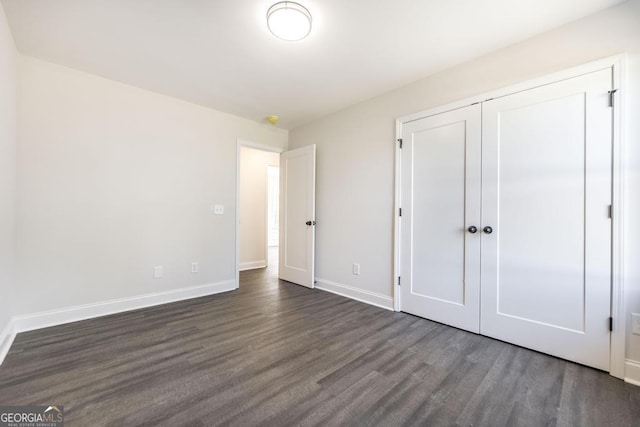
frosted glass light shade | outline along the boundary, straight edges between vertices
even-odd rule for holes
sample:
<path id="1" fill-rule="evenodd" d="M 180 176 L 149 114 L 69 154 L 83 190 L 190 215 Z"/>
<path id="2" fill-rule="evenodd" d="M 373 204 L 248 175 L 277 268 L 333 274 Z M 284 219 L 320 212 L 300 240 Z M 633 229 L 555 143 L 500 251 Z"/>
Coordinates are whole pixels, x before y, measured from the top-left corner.
<path id="1" fill-rule="evenodd" d="M 281 39 L 289 41 L 296 41 L 304 39 L 310 33 L 312 20 L 310 12 L 303 6 L 296 2 L 282 1 L 271 6 L 267 12 L 267 25 L 272 34 Z"/>

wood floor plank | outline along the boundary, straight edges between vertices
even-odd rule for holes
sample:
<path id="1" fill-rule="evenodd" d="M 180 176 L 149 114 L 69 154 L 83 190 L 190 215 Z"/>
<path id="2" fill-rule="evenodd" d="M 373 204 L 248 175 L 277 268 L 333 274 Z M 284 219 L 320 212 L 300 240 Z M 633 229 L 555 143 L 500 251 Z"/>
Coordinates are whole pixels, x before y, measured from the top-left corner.
<path id="1" fill-rule="evenodd" d="M 0 370 L 0 404 L 64 404 L 67 425 L 151 426 L 174 425 L 211 426 L 365 425 L 494 426 L 640 426 L 640 389 L 596 370 L 402 313 L 395 313 L 318 290 L 313 290 L 278 280 L 272 268 L 242 272 L 240 289 L 232 292 L 133 311 L 19 334 Z"/>

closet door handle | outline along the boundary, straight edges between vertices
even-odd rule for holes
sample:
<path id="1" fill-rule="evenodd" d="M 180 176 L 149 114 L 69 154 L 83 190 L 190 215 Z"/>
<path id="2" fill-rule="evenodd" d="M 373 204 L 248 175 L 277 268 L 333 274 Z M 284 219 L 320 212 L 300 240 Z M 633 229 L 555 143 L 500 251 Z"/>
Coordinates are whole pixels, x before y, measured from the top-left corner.
<path id="1" fill-rule="evenodd" d="M 488 226 L 485 226 L 483 229 L 484 233 L 489 234 L 491 234 L 493 231 L 492 227 Z"/>
<path id="2" fill-rule="evenodd" d="M 467 232 L 471 232 L 469 233 L 475 234 L 478 230 L 476 226 L 470 226 L 467 230 L 469 231 Z"/>

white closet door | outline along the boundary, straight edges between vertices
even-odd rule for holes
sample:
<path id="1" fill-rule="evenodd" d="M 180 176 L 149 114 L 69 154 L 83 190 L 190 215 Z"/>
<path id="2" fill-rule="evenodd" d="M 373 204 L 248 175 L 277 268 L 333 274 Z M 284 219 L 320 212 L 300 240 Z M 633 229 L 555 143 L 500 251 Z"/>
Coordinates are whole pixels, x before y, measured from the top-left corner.
<path id="1" fill-rule="evenodd" d="M 403 126 L 401 193 L 402 216 L 401 221 L 401 309 L 406 312 L 478 333 L 479 327 L 480 232 L 471 233 L 466 230 L 470 226 L 480 227 L 481 110 L 479 104 L 415 121 Z"/>
<path id="2" fill-rule="evenodd" d="M 482 225 L 494 228 L 491 234 L 482 233 L 481 333 L 496 338 L 605 370 L 609 369 L 609 334 L 611 263 L 611 226 L 608 211 L 611 202 L 612 132 L 612 111 L 607 101 L 612 79 L 610 70 L 604 70 L 489 101 L 483 104 L 482 201 Z"/>

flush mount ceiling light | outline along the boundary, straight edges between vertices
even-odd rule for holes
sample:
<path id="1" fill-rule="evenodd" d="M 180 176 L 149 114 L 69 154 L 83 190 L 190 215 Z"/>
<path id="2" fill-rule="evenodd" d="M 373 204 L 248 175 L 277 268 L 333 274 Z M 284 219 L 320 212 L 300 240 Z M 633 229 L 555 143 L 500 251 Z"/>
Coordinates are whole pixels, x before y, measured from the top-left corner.
<path id="1" fill-rule="evenodd" d="M 267 24 L 269 29 L 273 35 L 281 39 L 289 41 L 296 41 L 301 40 L 308 36 L 311 30 L 312 17 L 308 9 L 296 2 L 284 1 L 273 4 L 267 11 Z"/>

